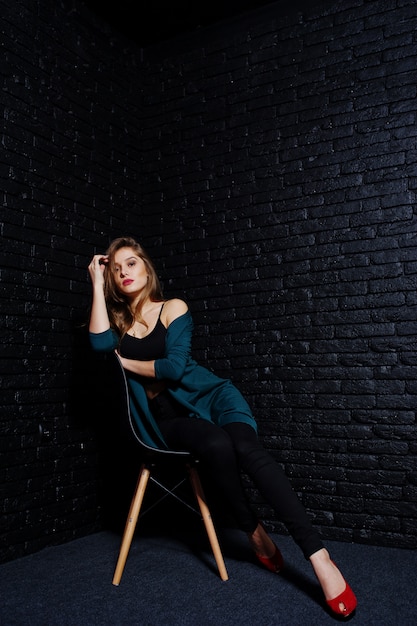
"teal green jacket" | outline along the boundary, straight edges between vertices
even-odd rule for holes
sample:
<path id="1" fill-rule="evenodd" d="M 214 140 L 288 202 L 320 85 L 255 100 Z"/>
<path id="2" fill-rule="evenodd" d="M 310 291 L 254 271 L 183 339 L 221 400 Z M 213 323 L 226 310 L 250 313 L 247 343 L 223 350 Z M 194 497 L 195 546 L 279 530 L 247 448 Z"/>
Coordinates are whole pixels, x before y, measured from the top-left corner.
<path id="1" fill-rule="evenodd" d="M 189 415 L 198 418 L 209 420 L 220 427 L 231 422 L 245 422 L 257 430 L 256 422 L 249 406 L 239 391 L 230 380 L 220 378 L 207 369 L 196 363 L 191 356 L 191 347 L 193 324 L 191 313 L 187 311 L 168 326 L 166 337 L 165 356 L 155 361 L 155 371 L 156 379 L 165 381 L 169 392 L 186 410 Z M 144 442 L 152 447 L 167 447 L 149 408 L 146 394 L 139 377 L 126 370 L 126 375 L 130 392 L 130 408 Z M 100 333 L 90 333 L 90 342 L 95 351 L 111 352 L 119 346 L 119 337 L 113 329 Z"/>

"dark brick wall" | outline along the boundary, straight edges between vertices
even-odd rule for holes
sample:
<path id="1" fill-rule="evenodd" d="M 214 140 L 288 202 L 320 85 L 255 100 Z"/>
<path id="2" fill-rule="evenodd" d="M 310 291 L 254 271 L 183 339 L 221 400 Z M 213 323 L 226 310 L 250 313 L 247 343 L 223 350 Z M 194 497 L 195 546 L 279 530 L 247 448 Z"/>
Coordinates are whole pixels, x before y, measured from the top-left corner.
<path id="1" fill-rule="evenodd" d="M 139 83 L 130 79 L 136 71 L 137 51 L 130 50 L 95 26 L 78 2 L 1 1 L 1 117 L 3 121 L 1 134 L 0 175 L 2 191 L 1 239 L 2 379 L 0 457 L 2 496 L 0 500 L 1 559 L 10 558 L 90 532 L 99 526 L 98 497 L 97 448 L 93 421 L 97 414 L 90 400 L 93 373 L 86 357 L 84 334 L 79 327 L 88 304 L 87 263 L 96 249 L 102 250 L 111 236 L 136 229 L 137 212 L 128 210 L 138 202 L 138 142 L 138 123 L 135 102 Z"/>
<path id="2" fill-rule="evenodd" d="M 145 53 L 146 85 L 143 92 L 143 208 L 164 246 L 155 250 L 165 268 L 167 292 L 187 294 L 196 322 L 196 350 L 201 360 L 232 379 L 246 394 L 254 410 L 264 442 L 280 458 L 325 537 L 390 545 L 415 546 L 417 529 L 416 332 L 417 223 L 415 202 L 416 172 L 416 44 L 417 8 L 415 2 L 346 1 L 313 3 L 313 8 L 280 16 L 278 5 L 199 37 L 198 42 Z M 274 514 L 264 511 L 275 526 Z"/>
<path id="3" fill-rule="evenodd" d="M 3 317 L 1 476 L 4 559 L 96 530 L 100 526 L 97 430 L 91 402 L 80 402 L 81 391 L 90 396 L 92 367 L 83 330 L 77 329 L 90 300 L 86 266 L 93 251 L 103 249 L 109 238 L 128 232 L 139 236 L 156 259 L 168 294 L 187 298 L 196 322 L 195 352 L 200 361 L 234 380 L 251 402 L 263 441 L 282 462 L 324 537 L 385 545 L 416 546 L 417 488 L 415 401 L 416 223 L 415 214 L 415 70 L 417 9 L 414 2 L 359 1 L 325 2 L 280 17 L 277 6 L 142 53 L 91 15 L 77 1 L 7 2 L 1 1 L 4 54 L 1 68 L 3 129 L 0 174 L 3 188 L 1 294 Z M 254 489 L 251 497 L 274 528 L 281 529 L 273 513 L 262 506 Z"/>

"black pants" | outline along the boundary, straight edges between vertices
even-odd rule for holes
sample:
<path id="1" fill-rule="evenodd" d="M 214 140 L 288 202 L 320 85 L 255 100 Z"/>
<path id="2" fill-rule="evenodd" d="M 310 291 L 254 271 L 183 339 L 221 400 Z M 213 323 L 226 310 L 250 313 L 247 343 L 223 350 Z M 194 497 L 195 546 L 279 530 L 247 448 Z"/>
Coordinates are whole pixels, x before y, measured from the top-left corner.
<path id="1" fill-rule="evenodd" d="M 182 407 L 166 394 L 162 394 L 150 402 L 150 407 L 156 419 L 167 444 L 172 450 L 185 450 L 194 454 L 209 472 L 216 486 L 230 506 L 239 528 L 246 532 L 253 533 L 258 523 L 258 519 L 250 507 L 245 495 L 241 480 L 240 470 L 244 471 L 251 478 L 265 500 L 275 511 L 307 558 L 323 547 L 322 543 L 303 506 L 281 467 L 261 445 L 253 428 L 247 424 L 239 422 L 230 423 L 221 428 L 206 420 L 185 416 Z"/>

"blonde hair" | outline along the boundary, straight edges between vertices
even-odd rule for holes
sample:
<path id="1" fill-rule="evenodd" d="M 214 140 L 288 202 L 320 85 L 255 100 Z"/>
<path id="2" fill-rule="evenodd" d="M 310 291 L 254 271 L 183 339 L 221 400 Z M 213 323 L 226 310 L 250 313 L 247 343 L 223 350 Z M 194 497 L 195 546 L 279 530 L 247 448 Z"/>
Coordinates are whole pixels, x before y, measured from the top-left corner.
<path id="1" fill-rule="evenodd" d="M 120 335 L 123 336 L 136 320 L 148 327 L 142 316 L 142 312 L 143 304 L 149 299 L 156 302 L 163 300 L 163 295 L 160 283 L 155 268 L 151 259 L 142 246 L 133 237 L 121 237 L 112 241 L 106 252 L 108 256 L 108 262 L 104 271 L 104 292 L 111 326 L 117 329 Z M 123 248 L 130 248 L 145 264 L 148 276 L 148 280 L 135 310 L 132 310 L 126 297 L 118 291 L 115 279 L 115 267 L 114 258 L 117 251 Z"/>

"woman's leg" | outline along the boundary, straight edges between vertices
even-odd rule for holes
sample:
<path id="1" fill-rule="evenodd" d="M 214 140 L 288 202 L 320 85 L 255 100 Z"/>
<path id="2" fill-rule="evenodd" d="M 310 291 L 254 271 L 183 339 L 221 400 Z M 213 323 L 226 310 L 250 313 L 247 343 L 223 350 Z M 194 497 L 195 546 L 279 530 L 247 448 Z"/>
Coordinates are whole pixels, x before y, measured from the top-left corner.
<path id="1" fill-rule="evenodd" d="M 304 508 L 291 486 L 285 474 L 276 462 L 260 444 L 254 430 L 246 424 L 235 422 L 223 427 L 230 436 L 235 446 L 240 465 L 253 480 L 268 503 L 273 507 L 287 527 L 296 542 L 301 548 L 305 556 L 310 562 L 321 586 L 327 602 L 335 613 L 346 616 L 353 612 L 356 607 L 356 598 L 340 571 L 330 558 L 328 551 L 324 548 L 317 532 L 313 528 Z M 252 535 L 252 544 L 258 542 L 263 545 L 265 550 L 270 549 L 263 528 L 259 525 Z"/>
<path id="2" fill-rule="evenodd" d="M 224 498 L 236 520 L 238 527 L 245 531 L 252 534 L 258 523 L 257 517 L 250 508 L 242 486 L 240 472 L 237 461 L 235 449 L 229 435 L 217 426 L 205 420 L 191 417 L 173 417 L 157 422 L 162 434 L 167 444 L 171 449 L 189 451 L 199 459 L 203 467 L 207 469 L 217 488 Z"/>
<path id="3" fill-rule="evenodd" d="M 255 432 L 251 427 L 244 423 L 234 422 L 223 427 L 233 441 L 240 466 L 254 482 L 266 502 L 271 505 L 287 528 L 291 535 L 302 550 L 306 560 L 314 553 L 324 547 L 317 532 L 313 527 L 304 507 L 292 487 L 287 477 L 280 466 L 266 450 L 261 445 Z"/>

